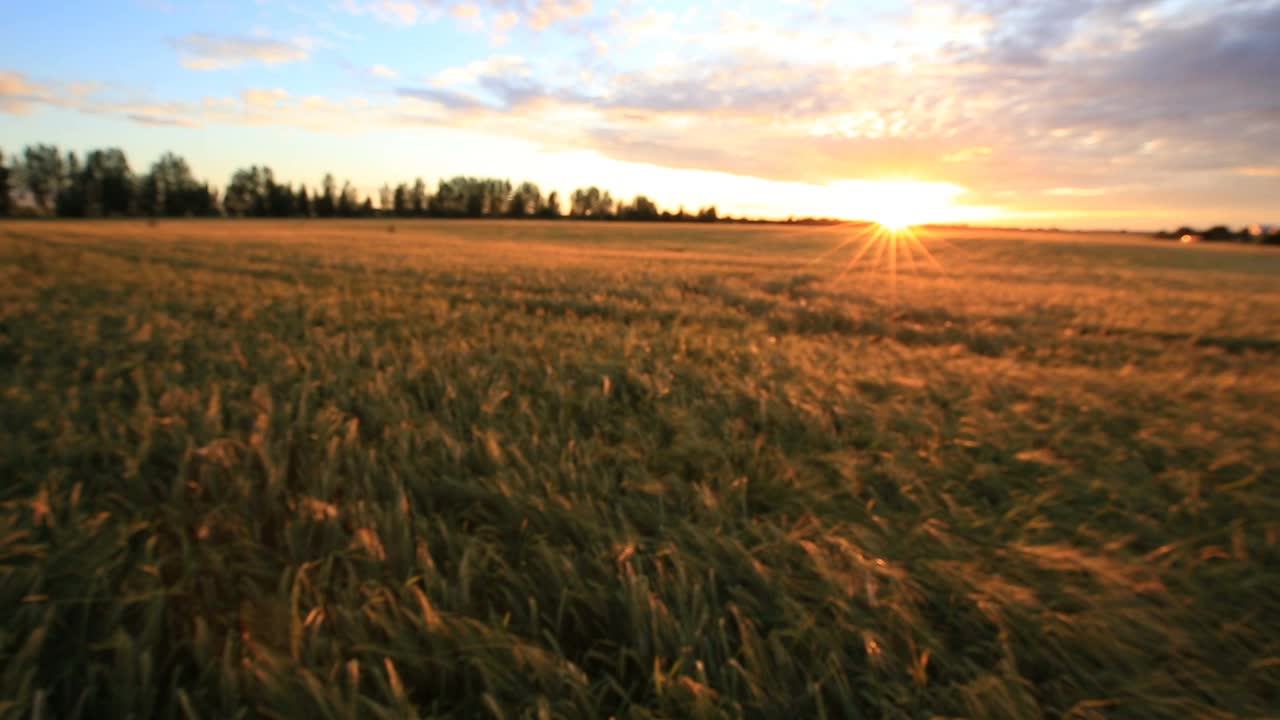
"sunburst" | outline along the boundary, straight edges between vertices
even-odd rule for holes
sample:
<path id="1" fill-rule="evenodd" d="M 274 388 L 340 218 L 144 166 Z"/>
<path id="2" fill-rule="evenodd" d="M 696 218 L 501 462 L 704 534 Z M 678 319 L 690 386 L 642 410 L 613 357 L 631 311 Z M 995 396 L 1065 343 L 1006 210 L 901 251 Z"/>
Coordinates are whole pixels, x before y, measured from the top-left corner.
<path id="1" fill-rule="evenodd" d="M 945 275 L 946 270 L 926 244 L 926 239 L 932 239 L 934 234 L 923 226 L 916 226 L 902 218 L 896 218 L 885 215 L 882 221 L 863 223 L 846 223 L 830 228 L 842 236 L 834 245 L 809 261 L 810 266 L 847 250 L 851 252 L 847 260 L 839 261 L 839 270 L 830 280 L 837 283 L 856 268 L 887 273 L 892 287 L 896 289 L 898 274 L 908 272 L 919 275 L 929 268 Z"/>

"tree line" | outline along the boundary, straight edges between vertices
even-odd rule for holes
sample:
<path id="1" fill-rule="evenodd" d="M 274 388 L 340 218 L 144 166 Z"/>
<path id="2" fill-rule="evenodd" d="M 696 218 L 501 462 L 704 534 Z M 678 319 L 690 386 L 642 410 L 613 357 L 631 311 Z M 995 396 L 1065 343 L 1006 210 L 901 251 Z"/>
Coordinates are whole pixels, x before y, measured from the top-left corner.
<path id="1" fill-rule="evenodd" d="M 1194 228 L 1185 226 L 1173 231 L 1162 231 L 1156 234 L 1159 239 L 1178 240 L 1184 239 L 1207 242 L 1242 242 L 1271 245 L 1280 245 L 1280 227 L 1264 227 L 1256 225 L 1235 230 L 1223 225 L 1219 225 L 1203 230 L 1198 230 Z"/>
<path id="2" fill-rule="evenodd" d="M 46 143 L 28 146 L 9 162 L 0 150 L 0 216 L 113 217 L 319 217 L 562 218 L 641 221 L 746 221 L 721 217 L 713 205 L 688 214 L 682 207 L 673 214 L 642 194 L 629 201 L 614 200 L 610 192 L 594 186 L 573 191 L 565 203 L 556 191 L 545 193 L 534 183 L 464 176 L 440 180 L 433 190 L 421 179 L 381 187 L 376 208 L 372 197 L 362 197 L 348 180 L 340 185 L 331 173 L 313 188 L 279 181 L 270 167 L 256 165 L 235 171 L 223 190 L 196 179 L 188 163 L 182 157 L 167 152 L 140 175 L 134 172 L 123 150 L 116 148 L 93 150 L 82 158 Z"/>

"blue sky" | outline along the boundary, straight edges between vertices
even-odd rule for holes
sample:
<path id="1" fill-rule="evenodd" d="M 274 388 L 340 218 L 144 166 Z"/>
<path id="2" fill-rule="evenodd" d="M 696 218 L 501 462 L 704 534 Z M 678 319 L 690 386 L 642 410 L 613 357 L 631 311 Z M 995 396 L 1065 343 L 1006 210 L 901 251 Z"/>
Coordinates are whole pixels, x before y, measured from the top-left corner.
<path id="1" fill-rule="evenodd" d="M 623 197 L 644 191 L 668 207 L 714 203 L 731 213 L 867 216 L 888 205 L 907 206 L 926 220 L 961 220 L 1087 227 L 1280 222 L 1280 0 L 929 0 L 643 3 L 626 0 L 64 0 L 56 4 L 8 3 L 0 48 L 0 148 L 11 155 L 30 142 L 53 142 L 71 150 L 120 145 L 140 171 L 166 149 L 186 156 L 200 175 L 221 185 L 237 167 L 268 163 L 281 178 L 314 185 L 327 170 L 371 193 L 382 183 L 467 173 L 532 180 L 551 190 L 598 183 Z"/>

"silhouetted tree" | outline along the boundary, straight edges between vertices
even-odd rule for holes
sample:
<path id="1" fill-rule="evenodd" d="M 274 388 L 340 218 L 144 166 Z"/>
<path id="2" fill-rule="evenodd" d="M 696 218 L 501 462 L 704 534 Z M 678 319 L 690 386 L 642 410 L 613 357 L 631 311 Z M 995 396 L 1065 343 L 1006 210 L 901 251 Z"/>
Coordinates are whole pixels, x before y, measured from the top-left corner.
<path id="1" fill-rule="evenodd" d="M 630 202 L 615 201 L 609 192 L 594 186 L 573 191 L 565 207 L 556 191 L 544 197 L 536 184 L 525 181 L 514 187 L 508 179 L 461 176 L 439 181 L 436 193 L 430 194 L 424 180 L 383 186 L 373 195 L 362 194 L 347 180 L 340 189 L 332 174 L 325 175 L 321 188 L 310 191 L 304 186 L 277 182 L 271 168 L 257 165 L 235 171 L 219 204 L 219 191 L 195 179 L 185 160 L 169 152 L 159 158 L 145 175 L 135 178 L 123 150 L 112 148 L 91 151 L 82 163 L 73 152 L 63 156 L 55 146 L 41 144 L 25 147 L 22 156 L 7 167 L 0 152 L 0 214 L 11 213 L 15 186 L 26 189 L 39 212 L 71 216 L 111 216 L 143 213 L 153 216 L 212 215 L 224 210 L 231 215 L 255 217 L 352 217 L 386 215 L 401 217 L 560 217 L 566 210 L 571 217 L 596 220 L 620 218 L 635 221 L 697 220 L 703 222 L 744 222 L 735 218 L 721 218 L 711 205 L 690 216 L 682 206 L 677 214 L 662 210 L 648 196 L 640 195 Z M 1222 226 L 1206 232 L 1209 239 L 1239 239 L 1239 235 Z M 1271 240 L 1260 236 L 1258 242 Z"/>
<path id="2" fill-rule="evenodd" d="M 135 192 L 135 181 L 125 153 L 117 148 L 91 151 L 86 158 L 83 173 L 83 181 L 85 214 L 92 217 L 133 215 L 136 211 Z"/>
<path id="3" fill-rule="evenodd" d="M 562 211 L 558 192 L 552 191 L 548 196 L 540 215 L 546 218 L 557 218 L 561 217 Z"/>
<path id="4" fill-rule="evenodd" d="M 22 180 L 37 206 L 42 213 L 53 212 L 57 198 L 62 189 L 66 179 L 64 161 L 56 146 L 40 144 L 24 148 L 24 160 L 20 167 Z"/>
<path id="5" fill-rule="evenodd" d="M 476 218 L 484 216 L 487 206 L 487 192 L 481 183 L 477 185 L 470 185 L 464 188 L 464 200 L 465 214 L 469 217 Z"/>
<path id="6" fill-rule="evenodd" d="M 228 214 L 245 217 L 264 217 L 271 214 L 271 202 L 273 193 L 280 200 L 281 194 L 275 185 L 272 171 L 268 168 L 256 166 L 236 171 L 225 192 L 224 205 Z"/>
<path id="7" fill-rule="evenodd" d="M 1208 241 L 1223 241 L 1233 239 L 1234 235 L 1230 229 L 1226 226 L 1218 225 L 1206 230 L 1203 234 L 1204 239 Z"/>
<path id="8" fill-rule="evenodd" d="M 413 214 L 410 205 L 410 190 L 406 183 L 399 183 L 395 189 L 392 198 L 391 211 L 398 217 L 405 217 Z"/>
<path id="9" fill-rule="evenodd" d="M 429 200 L 425 182 L 420 177 L 415 180 L 414 185 L 410 194 L 410 200 L 409 204 L 412 215 L 417 216 L 425 215 L 428 211 L 428 206 Z"/>
<path id="10" fill-rule="evenodd" d="M 429 213 L 434 216 L 441 217 L 447 217 L 451 216 L 455 205 L 458 201 L 455 195 L 451 182 L 442 179 L 438 182 L 436 191 L 428 203 Z"/>
<path id="11" fill-rule="evenodd" d="M 571 195 L 570 212 L 571 217 L 599 219 L 607 219 L 612 217 L 614 213 L 614 202 L 609 192 L 593 186 L 588 188 L 575 190 Z"/>
<path id="12" fill-rule="evenodd" d="M 182 158 L 170 152 L 161 156 L 139 183 L 138 206 L 143 213 L 154 216 L 180 217 L 185 216 L 207 216 L 215 213 L 214 197 L 207 184 L 199 182 L 195 179 L 187 162 Z"/>
<path id="13" fill-rule="evenodd" d="M 359 211 L 359 201 L 356 189 L 351 185 L 350 181 L 344 181 L 343 187 L 338 199 L 337 215 L 343 217 L 354 217 Z"/>
<path id="14" fill-rule="evenodd" d="M 626 220 L 641 221 L 654 221 L 660 219 L 660 214 L 657 205 L 651 200 L 645 196 L 641 195 L 636 197 L 630 206 L 623 205 L 619 211 L 619 217 Z"/>
<path id="15" fill-rule="evenodd" d="M 543 200 L 541 191 L 535 184 L 528 182 L 523 182 L 511 193 L 507 209 L 507 215 L 514 218 L 539 215 L 543 208 Z"/>
<path id="16" fill-rule="evenodd" d="M 86 215 L 87 196 L 86 185 L 87 175 L 81 167 L 76 153 L 68 152 L 66 160 L 66 180 L 58 194 L 56 205 L 56 215 L 63 217 L 82 217 Z"/>
<path id="17" fill-rule="evenodd" d="M 0 151 L 0 217 L 7 216 L 11 213 L 11 198 L 10 171 L 8 167 L 5 163 L 3 151 Z"/>
<path id="18" fill-rule="evenodd" d="M 484 182 L 483 190 L 485 198 L 483 216 L 500 216 L 508 211 L 513 190 L 511 181 L 503 179 L 489 179 Z"/>
<path id="19" fill-rule="evenodd" d="M 307 218 L 314 217 L 314 208 L 305 185 L 300 185 L 299 189 L 295 197 L 295 204 L 298 216 Z"/>
<path id="20" fill-rule="evenodd" d="M 273 177 L 269 176 L 267 180 L 268 214 L 274 217 L 291 217 L 297 214 L 294 195 L 291 184 L 279 184 L 275 182 Z"/>
<path id="21" fill-rule="evenodd" d="M 384 183 L 379 192 L 379 208 L 383 213 L 390 214 L 393 209 L 393 191 L 389 184 Z"/>
<path id="22" fill-rule="evenodd" d="M 315 203 L 315 209 L 317 217 L 327 218 L 335 215 L 337 210 L 336 183 L 334 177 L 330 174 L 326 174 L 322 182 L 322 194 L 317 197 Z"/>

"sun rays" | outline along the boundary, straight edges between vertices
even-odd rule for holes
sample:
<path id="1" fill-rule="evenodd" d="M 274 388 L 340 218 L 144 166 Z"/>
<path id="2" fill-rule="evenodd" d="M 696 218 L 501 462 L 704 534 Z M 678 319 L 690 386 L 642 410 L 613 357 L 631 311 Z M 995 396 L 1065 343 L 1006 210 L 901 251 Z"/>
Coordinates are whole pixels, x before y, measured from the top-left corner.
<path id="1" fill-rule="evenodd" d="M 806 263 L 812 265 L 832 258 L 839 262 L 839 270 L 830 278 L 832 283 L 840 282 L 855 269 L 887 273 L 892 287 L 896 287 L 899 273 L 919 274 L 928 269 L 945 274 L 946 270 L 926 244 L 925 239 L 934 239 L 935 234 L 922 226 L 915 226 L 904 220 L 897 220 L 886 216 L 882 222 L 840 224 L 831 229 L 842 235 L 837 243 Z M 843 250 L 851 252 L 847 260 L 838 259 Z"/>

